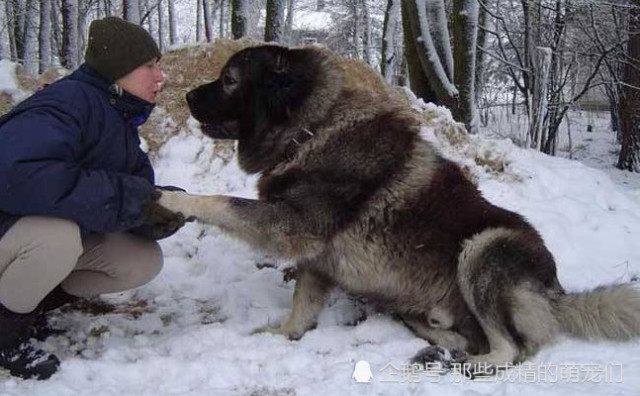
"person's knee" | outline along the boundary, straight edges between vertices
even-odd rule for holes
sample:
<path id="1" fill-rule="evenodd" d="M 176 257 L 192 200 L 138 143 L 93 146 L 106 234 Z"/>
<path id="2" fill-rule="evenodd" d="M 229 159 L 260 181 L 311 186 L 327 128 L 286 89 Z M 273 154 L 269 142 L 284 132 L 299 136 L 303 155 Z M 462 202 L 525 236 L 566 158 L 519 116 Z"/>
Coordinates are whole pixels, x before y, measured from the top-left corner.
<path id="1" fill-rule="evenodd" d="M 150 240 L 136 236 L 131 236 L 130 245 L 132 256 L 137 258 L 136 263 L 130 263 L 125 271 L 128 279 L 124 282 L 129 284 L 129 288 L 141 286 L 153 280 L 162 270 L 164 261 L 162 251 L 159 245 L 156 241 Z"/>
<path id="2" fill-rule="evenodd" d="M 64 266 L 69 272 L 73 269 L 83 251 L 82 241 L 79 227 L 77 223 L 66 219 L 35 216 L 29 216 L 21 219 L 16 226 L 21 227 L 21 234 L 26 239 L 25 244 L 46 252 L 46 256 L 52 261 L 56 261 L 58 266 Z"/>
<path id="3" fill-rule="evenodd" d="M 83 251 L 79 227 L 74 222 L 62 219 L 33 216 L 28 216 L 20 219 L 7 233 L 2 241 L 4 251 L 8 256 L 3 257 L 5 264 L 0 277 L 0 302 L 14 312 L 25 313 L 31 312 L 50 291 L 71 273 Z"/>
<path id="4" fill-rule="evenodd" d="M 144 259 L 140 266 L 140 270 L 137 278 L 140 280 L 140 285 L 148 283 L 156 277 L 162 270 L 164 262 L 163 254 L 160 246 L 156 241 L 144 240 L 141 249 L 143 249 L 145 253 L 143 255 Z"/>

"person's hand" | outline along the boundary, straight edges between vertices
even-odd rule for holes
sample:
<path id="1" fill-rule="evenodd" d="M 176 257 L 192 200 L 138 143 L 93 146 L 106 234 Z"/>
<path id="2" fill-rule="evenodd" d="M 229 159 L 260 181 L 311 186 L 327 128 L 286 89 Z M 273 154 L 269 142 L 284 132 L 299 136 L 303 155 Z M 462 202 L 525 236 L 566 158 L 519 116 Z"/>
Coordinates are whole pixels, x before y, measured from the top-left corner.
<path id="1" fill-rule="evenodd" d="M 169 186 L 158 186 L 152 196 L 152 200 L 145 209 L 146 213 L 146 218 L 144 224 L 129 231 L 133 233 L 149 239 L 158 240 L 166 238 L 177 232 L 185 223 L 185 216 L 181 213 L 173 212 L 163 207 L 156 202 L 162 194 L 160 190 L 177 191 L 185 191 L 177 187 Z"/>

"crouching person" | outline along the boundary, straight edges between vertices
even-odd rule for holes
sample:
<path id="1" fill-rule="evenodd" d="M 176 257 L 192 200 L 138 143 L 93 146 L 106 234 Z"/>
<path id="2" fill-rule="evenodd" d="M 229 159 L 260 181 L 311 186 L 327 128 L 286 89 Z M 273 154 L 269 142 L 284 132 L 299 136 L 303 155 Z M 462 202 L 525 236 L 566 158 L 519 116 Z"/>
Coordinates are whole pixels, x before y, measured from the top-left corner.
<path id="1" fill-rule="evenodd" d="M 79 298 L 127 290 L 147 283 L 157 275 L 163 264 L 162 252 L 156 240 L 171 235 L 185 223 L 183 217 L 165 210 L 154 204 L 154 173 L 148 157 L 139 147 L 138 126 L 145 122 L 153 108 L 163 77 L 159 62 L 161 54 L 151 36 L 141 27 L 112 16 L 91 23 L 85 63 L 70 75 L 46 87 L 27 99 L 0 120 L 0 366 L 17 377 L 45 379 L 57 371 L 60 363 L 57 357 L 37 348 L 31 339 L 46 337 L 46 313 Z"/>

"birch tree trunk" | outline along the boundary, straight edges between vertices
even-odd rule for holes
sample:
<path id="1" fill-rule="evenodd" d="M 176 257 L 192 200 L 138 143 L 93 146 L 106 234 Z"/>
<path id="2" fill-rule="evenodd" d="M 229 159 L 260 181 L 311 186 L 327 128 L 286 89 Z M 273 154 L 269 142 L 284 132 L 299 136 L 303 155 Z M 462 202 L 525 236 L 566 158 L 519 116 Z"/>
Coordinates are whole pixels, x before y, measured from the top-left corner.
<path id="1" fill-rule="evenodd" d="M 231 0 L 232 11 L 231 18 L 231 27 L 232 35 L 233 39 L 238 39 L 247 36 L 249 27 L 248 28 L 249 13 L 248 4 L 248 0 Z"/>
<path id="2" fill-rule="evenodd" d="M 42 74 L 50 67 L 51 53 L 51 0 L 41 0 L 40 9 L 39 43 L 39 73 Z"/>
<path id="3" fill-rule="evenodd" d="M 39 16 L 38 6 L 36 0 L 28 0 L 26 4 L 26 14 L 24 22 L 24 33 L 23 64 L 26 72 L 31 75 L 37 74 L 38 70 L 37 53 L 38 55 L 37 41 L 38 33 L 37 28 Z"/>
<path id="4" fill-rule="evenodd" d="M 141 16 L 142 14 L 140 25 L 145 25 L 146 24 L 148 32 L 153 35 L 157 30 L 155 24 L 154 16 L 155 12 L 154 11 L 154 7 L 158 7 L 157 0 L 152 0 L 152 3 L 150 3 L 150 0 L 142 0 L 141 7 Z"/>
<path id="5" fill-rule="evenodd" d="M 545 138 L 542 133 L 545 131 L 544 124 L 544 113 L 547 106 L 547 99 L 548 77 L 551 64 L 551 48 L 539 47 L 537 53 L 536 73 L 537 77 L 535 81 L 535 86 L 532 92 L 532 117 L 533 122 L 530 123 L 530 135 L 535 148 L 539 151 Z"/>
<path id="6" fill-rule="evenodd" d="M 136 24 L 140 24 L 140 13 L 139 0 L 123 0 L 123 13 L 124 19 L 128 21 Z"/>
<path id="7" fill-rule="evenodd" d="M 284 24 L 286 0 L 267 0 L 266 7 L 266 16 L 264 40 L 266 42 L 283 42 Z"/>
<path id="8" fill-rule="evenodd" d="M 72 70 L 78 68 L 78 57 L 77 38 L 78 34 L 77 25 L 78 15 L 77 0 L 62 0 L 62 19 L 63 23 L 62 36 L 63 57 L 62 62 L 64 67 Z"/>
<path id="9" fill-rule="evenodd" d="M 398 83 L 394 80 L 397 73 L 397 67 L 399 59 L 398 55 L 396 51 L 398 47 L 396 44 L 397 29 L 400 16 L 400 0 L 388 0 L 384 18 L 382 44 L 381 49 L 382 47 L 381 73 L 386 81 L 391 84 Z"/>
<path id="10" fill-rule="evenodd" d="M 362 40 L 363 32 L 362 19 L 360 11 L 360 4 L 361 0 L 357 0 L 350 3 L 351 8 L 351 12 L 353 19 L 354 23 L 353 34 L 353 41 L 354 57 L 357 59 L 363 59 L 362 45 L 361 40 Z"/>
<path id="11" fill-rule="evenodd" d="M 293 22 L 295 14 L 296 0 L 287 0 L 287 10 L 284 31 L 285 42 L 288 44 L 292 44 L 293 40 Z"/>
<path id="12" fill-rule="evenodd" d="M 220 0 L 219 13 L 220 13 L 219 18 L 219 37 L 223 39 L 226 35 L 226 25 L 225 23 L 227 6 L 228 4 L 227 0 Z"/>
<path id="13" fill-rule="evenodd" d="M 15 62 L 18 58 L 17 57 L 17 46 L 15 34 L 16 30 L 15 23 L 16 23 L 15 10 L 14 4 L 10 1 L 5 2 L 5 10 L 6 22 L 7 34 L 9 42 L 9 47 L 10 59 Z"/>
<path id="14" fill-rule="evenodd" d="M 451 47 L 451 38 L 449 34 L 446 11 L 444 1 L 440 0 L 424 0 L 420 3 L 425 3 L 426 9 L 426 23 L 428 24 L 429 30 L 436 52 L 442 63 L 446 75 L 449 80 L 453 80 L 454 65 Z M 457 8 L 455 4 L 460 1 L 454 0 L 454 9 Z M 454 18 L 456 12 L 454 10 Z"/>
<path id="15" fill-rule="evenodd" d="M 52 51 L 54 51 L 56 55 L 60 60 L 60 64 L 64 64 L 63 48 L 62 50 L 63 42 L 63 36 L 62 32 L 61 21 L 60 23 L 62 13 L 61 10 L 61 4 L 57 1 L 51 0 L 51 9 L 52 17 L 51 21 L 52 27 L 52 41 L 53 47 Z"/>
<path id="16" fill-rule="evenodd" d="M 175 3 L 174 5 L 175 0 L 168 0 L 168 9 L 169 27 L 170 41 L 170 45 L 175 45 L 177 42 L 177 27 L 175 17 L 176 17 L 175 12 Z"/>
<path id="17" fill-rule="evenodd" d="M 373 64 L 372 32 L 371 19 L 369 8 L 366 0 L 360 0 L 362 18 L 363 22 L 363 56 L 366 63 L 370 65 L 374 65 Z"/>
<path id="18" fill-rule="evenodd" d="M 526 137 L 526 147 L 530 147 L 534 145 L 536 140 L 534 123 L 536 125 L 535 114 L 535 110 L 538 106 L 533 94 L 534 87 L 536 86 L 536 75 L 535 71 L 536 67 L 534 46 L 533 21 L 535 14 L 532 9 L 532 5 L 529 0 L 521 0 L 523 12 L 524 26 L 523 48 L 524 60 L 522 75 L 524 92 L 525 105 L 529 118 L 529 130 Z"/>
<path id="19" fill-rule="evenodd" d="M 158 43 L 160 52 L 163 53 L 165 48 L 165 26 L 164 5 L 163 0 L 158 0 Z"/>
<path id="20" fill-rule="evenodd" d="M 210 3 L 210 0 L 203 0 L 203 20 L 204 24 L 205 36 L 207 42 L 213 42 L 213 32 L 212 17 L 213 19 L 212 11 Z"/>
<path id="21" fill-rule="evenodd" d="M 0 7 L 0 60 L 5 59 L 10 59 L 10 54 L 9 49 L 6 43 L 8 43 L 8 37 L 6 33 L 7 32 L 6 15 L 6 7 Z"/>
<path id="22" fill-rule="evenodd" d="M 202 27 L 201 23 L 202 17 L 202 0 L 196 0 L 196 42 L 199 43 L 202 41 Z"/>

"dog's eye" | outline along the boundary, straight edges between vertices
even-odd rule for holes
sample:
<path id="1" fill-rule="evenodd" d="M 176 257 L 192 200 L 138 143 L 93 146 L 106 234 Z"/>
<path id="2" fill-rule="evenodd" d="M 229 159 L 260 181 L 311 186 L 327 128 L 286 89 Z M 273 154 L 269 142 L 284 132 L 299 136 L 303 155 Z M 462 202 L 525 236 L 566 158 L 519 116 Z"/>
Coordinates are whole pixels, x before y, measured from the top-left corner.
<path id="1" fill-rule="evenodd" d="M 237 82 L 238 81 L 229 75 L 225 75 L 223 79 L 223 83 L 228 86 L 235 85 Z"/>

